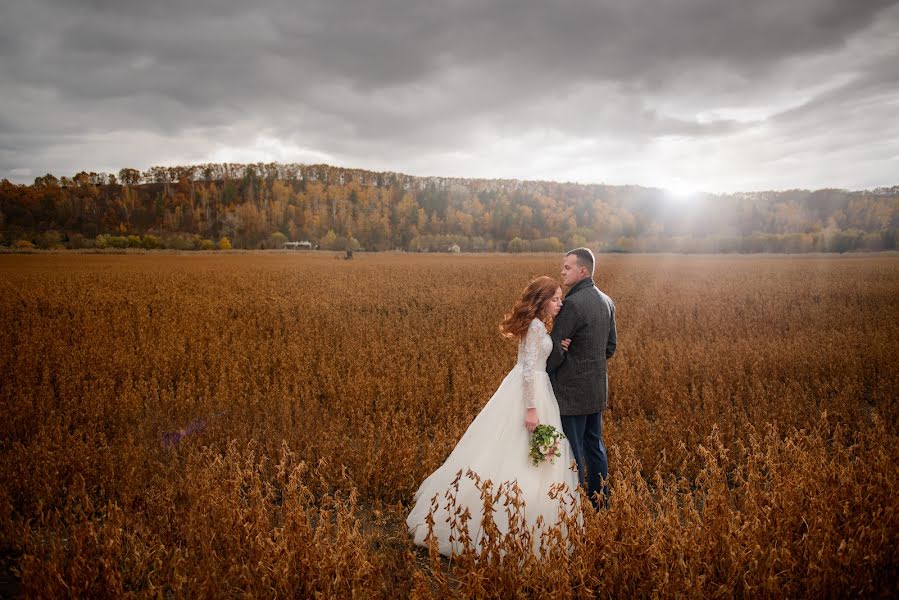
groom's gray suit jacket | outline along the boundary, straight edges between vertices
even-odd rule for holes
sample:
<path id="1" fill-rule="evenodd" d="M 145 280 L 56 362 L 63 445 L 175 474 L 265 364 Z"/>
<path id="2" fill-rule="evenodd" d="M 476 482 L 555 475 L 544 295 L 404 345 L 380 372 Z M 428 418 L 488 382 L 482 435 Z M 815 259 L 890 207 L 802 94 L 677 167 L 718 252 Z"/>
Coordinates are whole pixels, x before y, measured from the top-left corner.
<path id="1" fill-rule="evenodd" d="M 597 413 L 606 409 L 608 402 L 607 360 L 614 354 L 617 344 L 614 303 L 609 297 L 598 289 L 590 277 L 574 285 L 565 296 L 562 309 L 555 319 L 551 336 L 554 348 L 547 360 L 547 368 L 558 403 L 561 415 L 583 415 Z M 562 352 L 560 344 L 562 339 L 572 339 L 568 352 Z"/>

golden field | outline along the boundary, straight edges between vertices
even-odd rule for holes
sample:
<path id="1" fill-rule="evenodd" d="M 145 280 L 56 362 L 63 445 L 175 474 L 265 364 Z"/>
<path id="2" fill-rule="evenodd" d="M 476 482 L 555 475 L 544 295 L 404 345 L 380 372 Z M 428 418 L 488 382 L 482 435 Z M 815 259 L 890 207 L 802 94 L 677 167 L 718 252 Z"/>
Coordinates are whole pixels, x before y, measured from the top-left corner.
<path id="1" fill-rule="evenodd" d="M 537 560 L 513 540 L 495 540 L 482 552 L 446 560 L 412 546 L 402 523 L 416 487 L 442 461 L 515 361 L 515 345 L 499 337 L 498 322 L 532 276 L 558 273 L 559 256 L 360 255 L 348 262 L 326 253 L 238 252 L 222 254 L 68 254 L 0 255 L 0 520 L 3 593 L 39 597 L 628 597 L 800 597 L 891 596 L 899 595 L 899 363 L 899 257 L 887 256 L 598 256 L 597 284 L 616 301 L 620 349 L 610 362 L 611 409 L 603 416 L 613 492 L 610 510 L 585 514 L 567 552 L 558 548 Z"/>

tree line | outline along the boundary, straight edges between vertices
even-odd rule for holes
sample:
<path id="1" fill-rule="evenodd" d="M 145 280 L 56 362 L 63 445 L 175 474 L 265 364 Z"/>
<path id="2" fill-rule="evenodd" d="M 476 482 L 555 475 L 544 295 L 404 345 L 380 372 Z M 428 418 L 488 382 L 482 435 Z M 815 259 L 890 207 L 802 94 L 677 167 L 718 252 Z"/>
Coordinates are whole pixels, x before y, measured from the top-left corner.
<path id="1" fill-rule="evenodd" d="M 462 251 L 557 251 L 586 244 L 600 251 L 637 252 L 828 252 L 896 250 L 899 225 L 899 186 L 861 191 L 828 189 L 726 194 L 700 194 L 682 200 L 656 188 L 516 180 L 422 177 L 321 165 L 218 163 L 192 166 L 155 167 L 142 171 L 125 167 L 115 174 L 81 172 L 72 177 L 41 176 L 29 185 L 0 181 L 0 246 L 51 248 L 127 247 L 193 249 L 278 248 L 288 241 L 307 240 L 321 249 L 445 251 L 456 246 Z"/>

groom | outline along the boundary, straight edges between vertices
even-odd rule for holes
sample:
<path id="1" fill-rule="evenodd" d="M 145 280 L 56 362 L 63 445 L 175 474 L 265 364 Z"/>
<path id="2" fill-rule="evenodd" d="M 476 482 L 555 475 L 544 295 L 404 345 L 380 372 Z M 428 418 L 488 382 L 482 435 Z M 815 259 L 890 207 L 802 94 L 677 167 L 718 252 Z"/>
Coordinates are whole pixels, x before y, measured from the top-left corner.
<path id="1" fill-rule="evenodd" d="M 552 332 L 553 349 L 547 361 L 547 368 L 558 403 L 564 433 L 569 440 L 577 462 L 579 481 L 583 484 L 586 470 L 587 493 L 594 505 L 598 507 L 594 494 L 602 494 L 601 505 L 607 505 L 609 490 L 602 482 L 608 478 L 608 462 L 602 438 L 602 412 L 606 409 L 608 392 L 607 361 L 615 352 L 617 344 L 614 302 L 596 287 L 593 280 L 595 260 L 592 251 L 582 247 L 570 251 L 565 255 L 561 272 L 562 282 L 568 289 L 561 311 L 555 319 Z M 562 340 L 570 339 L 570 347 L 563 347 Z"/>

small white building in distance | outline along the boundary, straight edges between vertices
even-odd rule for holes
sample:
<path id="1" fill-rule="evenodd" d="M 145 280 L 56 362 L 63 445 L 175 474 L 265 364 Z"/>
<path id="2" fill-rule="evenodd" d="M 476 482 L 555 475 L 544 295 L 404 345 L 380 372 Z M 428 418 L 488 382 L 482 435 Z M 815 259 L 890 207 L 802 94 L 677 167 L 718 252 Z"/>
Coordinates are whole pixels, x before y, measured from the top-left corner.
<path id="1" fill-rule="evenodd" d="M 291 249 L 302 249 L 311 250 L 312 246 L 311 242 L 307 241 L 289 241 L 284 244 L 284 248 Z"/>
<path id="2" fill-rule="evenodd" d="M 459 245 L 458 244 L 454 244 L 449 247 L 449 252 L 454 253 L 460 253 L 461 249 Z"/>

